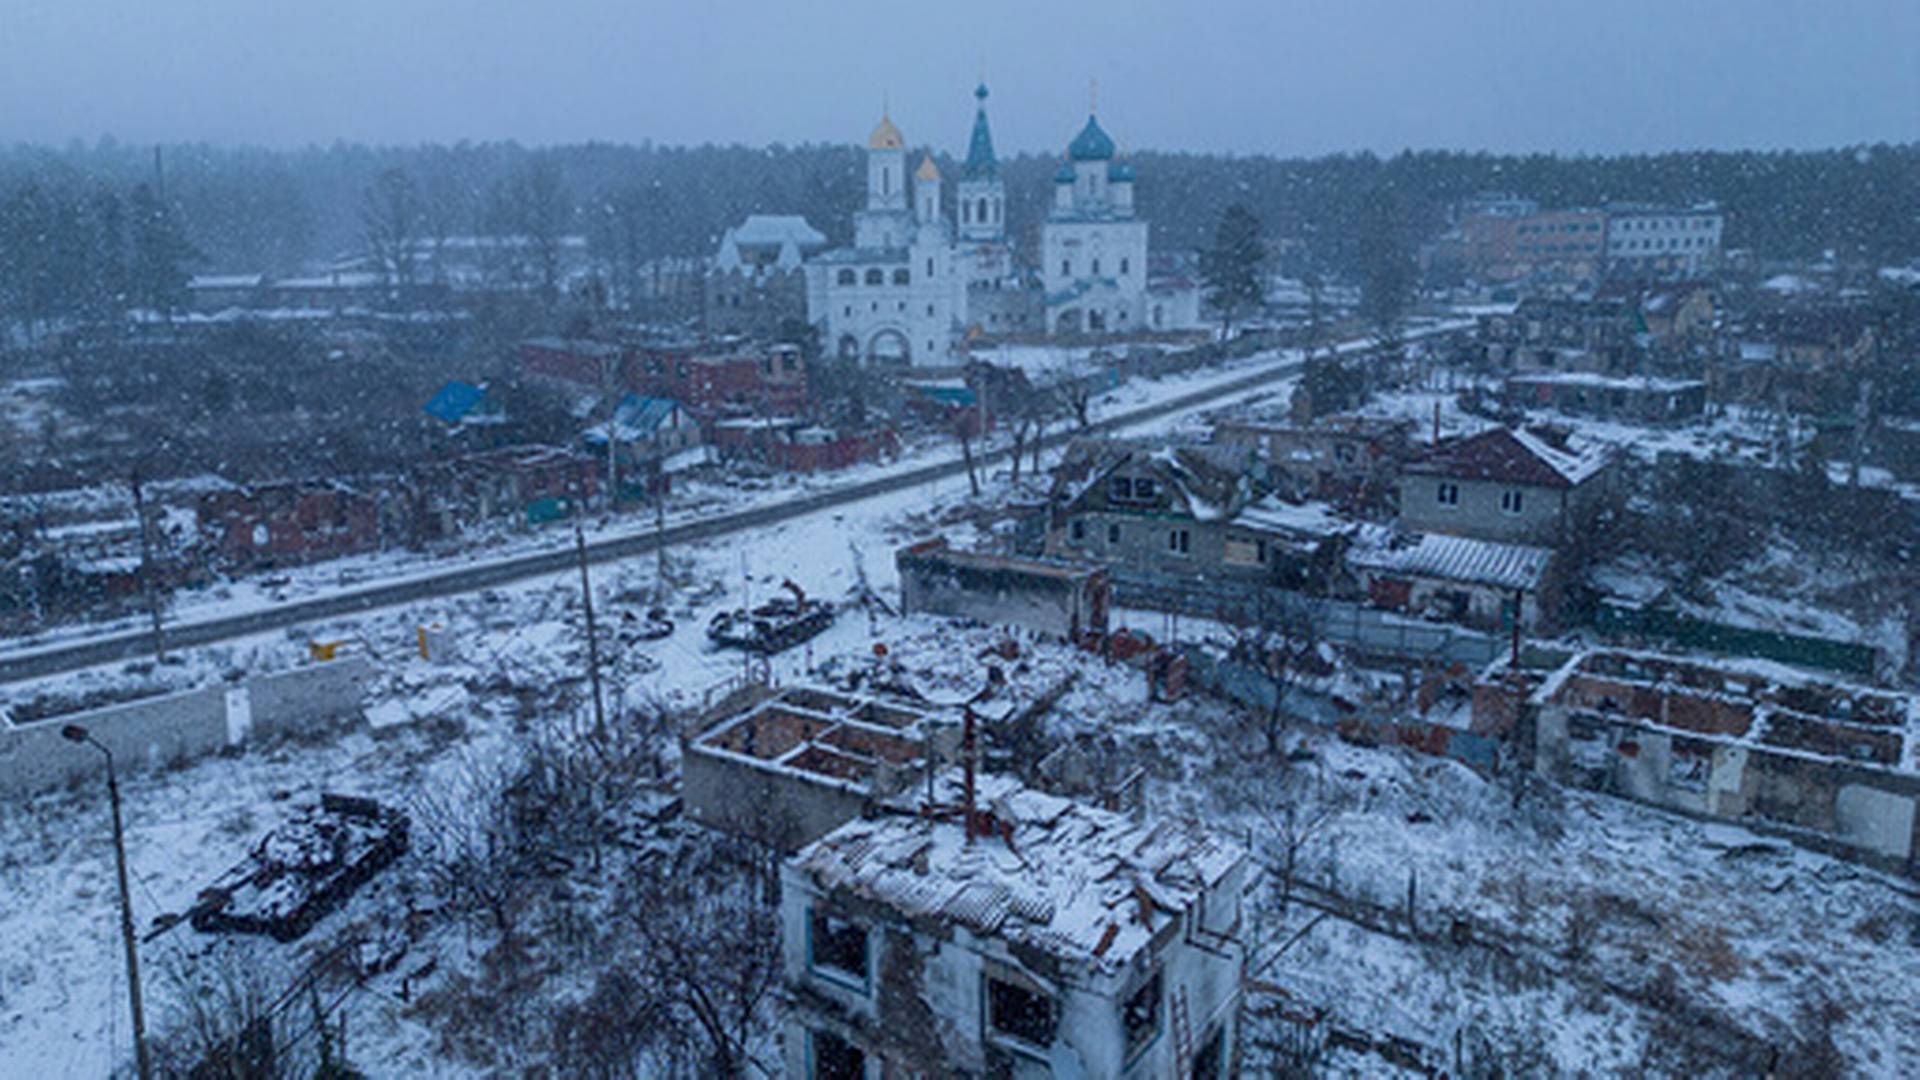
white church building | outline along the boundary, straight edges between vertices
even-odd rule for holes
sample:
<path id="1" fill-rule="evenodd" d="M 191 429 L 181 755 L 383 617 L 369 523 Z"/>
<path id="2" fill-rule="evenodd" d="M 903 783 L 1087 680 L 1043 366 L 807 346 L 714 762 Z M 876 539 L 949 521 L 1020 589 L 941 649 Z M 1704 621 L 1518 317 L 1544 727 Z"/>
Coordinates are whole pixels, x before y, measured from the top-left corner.
<path id="1" fill-rule="evenodd" d="M 855 215 L 855 244 L 823 253 L 810 262 L 809 318 L 822 328 L 822 346 L 829 354 L 877 365 L 935 365 L 947 363 L 966 322 L 966 284 L 950 224 L 942 213 L 942 178 L 931 156 L 924 156 L 909 180 L 903 136 L 888 116 L 884 116 L 868 138 L 867 205 Z"/>
<path id="2" fill-rule="evenodd" d="M 1115 144 L 1091 114 L 1086 124 L 1068 147 L 1068 159 L 1054 177 L 1054 202 L 1041 231 L 1041 267 L 1047 327 L 1055 335 L 1127 333 L 1147 328 L 1148 225 L 1134 216 L 1133 168 L 1116 158 Z"/>
<path id="3" fill-rule="evenodd" d="M 1148 224 L 1134 216 L 1134 173 L 1092 114 L 1068 147 L 1067 161 L 1055 178 L 1054 202 L 1042 227 L 1038 277 L 1017 267 L 1006 227 L 1007 201 L 985 111 L 987 88 L 976 88 L 976 116 L 950 215 L 944 207 L 943 176 L 928 153 L 909 174 L 905 138 L 886 114 L 868 137 L 866 206 L 855 214 L 854 244 L 815 255 L 807 264 L 809 321 L 820 328 L 823 352 L 869 365 L 938 366 L 957 362 L 962 344 L 973 334 L 1117 335 L 1174 328 L 1166 296 L 1148 290 Z"/>

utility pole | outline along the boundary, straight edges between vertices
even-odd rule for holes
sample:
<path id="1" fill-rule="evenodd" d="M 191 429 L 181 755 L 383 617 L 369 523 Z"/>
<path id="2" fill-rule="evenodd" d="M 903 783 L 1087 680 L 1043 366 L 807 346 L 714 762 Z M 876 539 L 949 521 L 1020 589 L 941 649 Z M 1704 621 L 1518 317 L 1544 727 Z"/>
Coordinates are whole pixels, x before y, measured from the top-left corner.
<path id="1" fill-rule="evenodd" d="M 605 740 L 606 730 L 598 653 L 596 628 L 583 527 L 576 522 L 576 539 L 586 625 L 589 674 L 593 698 L 595 722 L 594 733 L 596 740 Z"/>
<path id="2" fill-rule="evenodd" d="M 150 613 L 154 655 L 157 663 L 165 661 L 161 608 L 153 579 L 154 573 L 150 521 L 145 507 L 140 473 L 137 466 L 131 476 L 131 488 L 138 521 L 141 550 L 141 584 Z"/>
<path id="3" fill-rule="evenodd" d="M 142 991 L 132 917 L 120 799 L 111 750 L 92 737 L 85 727 L 70 724 L 61 729 L 62 736 L 72 742 L 91 745 L 105 756 L 112 818 L 112 829 L 121 913 L 120 926 L 128 975 L 129 997 L 137 1069 L 140 1080 L 151 1080 L 152 1070 L 145 1035 Z"/>
<path id="4" fill-rule="evenodd" d="M 665 504 L 667 476 L 664 470 L 664 461 L 656 459 L 654 488 L 656 537 L 656 604 L 664 605 L 666 598 L 667 558 L 664 538 L 665 524 Z"/>

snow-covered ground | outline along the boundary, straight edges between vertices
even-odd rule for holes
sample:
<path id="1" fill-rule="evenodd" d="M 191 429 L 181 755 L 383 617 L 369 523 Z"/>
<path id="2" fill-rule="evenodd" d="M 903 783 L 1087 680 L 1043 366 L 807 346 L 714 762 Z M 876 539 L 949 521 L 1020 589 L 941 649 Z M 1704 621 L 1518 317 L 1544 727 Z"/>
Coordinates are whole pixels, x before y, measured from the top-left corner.
<path id="1" fill-rule="evenodd" d="M 1660 1017 L 1591 987 L 1657 976 L 1761 1038 L 1789 1032 L 1812 994 L 1843 1008 L 1841 1044 L 1864 1073 L 1899 1076 L 1920 1060 L 1920 1014 L 1907 992 L 1915 901 L 1874 874 L 1740 833 L 1598 798 L 1535 793 L 1516 811 L 1505 790 L 1448 761 L 1351 747 L 1310 728 L 1290 734 L 1288 762 L 1266 762 L 1236 730 L 1233 715 L 1210 701 L 1149 705 L 1140 676 L 1060 647 L 1030 644 L 1013 677 L 1035 687 L 1077 669 L 1081 679 L 1054 712 L 1054 732 L 1107 738 L 1149 765 L 1156 810 L 1197 813 L 1271 853 L 1281 806 L 1321 819 L 1301 849 L 1301 877 L 1392 905 L 1416 872 L 1422 912 L 1470 912 L 1479 927 L 1559 943 L 1578 936 L 1589 959 L 1564 963 L 1593 977 L 1509 984 L 1477 962 L 1328 921 L 1313 928 L 1265 973 L 1355 1024 L 1440 1043 L 1462 1023 L 1484 1032 L 1520 1025 L 1547 1038 L 1562 1069 L 1630 1070 L 1659 1034 Z M 578 577 L 568 572 L 498 590 L 340 620 L 315 635 L 353 639 L 387 669 L 374 701 L 441 721 L 263 749 L 125 781 L 130 859 L 139 918 L 182 909 L 291 805 L 329 789 L 400 801 L 453 781 L 472 760 L 504 752 L 519 721 L 513 696 L 488 690 L 500 679 L 566 693 L 583 709 Z M 0 941 L 0 1055 L 13 1075 L 102 1075 L 126 1058 L 128 1041 L 102 792 L 85 790 L 46 796 L 0 819 Z M 688 701 L 743 668 L 739 655 L 709 650 L 699 630 L 713 610 L 769 595 L 787 576 L 829 599 L 845 599 L 863 571 L 883 595 L 896 592 L 892 548 L 966 512 L 965 478 L 874 499 L 673 554 L 678 631 L 666 641 L 617 649 L 607 663 L 610 702 Z M 849 611 L 822 637 L 771 662 L 775 680 L 802 679 L 809 664 L 862 665 L 877 640 L 935 697 L 976 689 L 989 632 Z M 447 1056 L 424 1014 L 376 989 L 351 998 L 353 1060 L 374 1075 L 456 1075 L 470 1068 Z M 208 938 L 182 926 L 144 947 L 150 1015 L 157 1030 L 178 1022 L 180 999 L 167 971 L 218 960 Z M 596 568 L 597 613 L 610 624 L 652 596 L 653 558 Z M 306 638 L 265 635 L 194 653 L 190 671 L 290 664 Z M 457 662 L 433 666 L 410 657 L 414 626 L 443 623 L 460 648 Z M 1280 941 L 1306 922 L 1255 898 L 1262 936 Z M 473 962 L 458 934 L 429 941 L 445 971 Z M 134 678 L 118 667 L 51 681 L 69 688 Z"/>
<path id="2" fill-rule="evenodd" d="M 432 576 L 450 569 L 568 547 L 572 542 L 571 529 L 549 527 L 534 530 L 503 528 L 476 533 L 459 552 L 386 551 L 242 577 L 205 590 L 181 592 L 173 598 L 167 620 L 174 623 L 204 621 L 259 610 L 279 603 L 366 586 Z M 903 448 L 898 458 L 815 474 L 789 474 L 751 483 L 694 483 L 682 485 L 673 498 L 667 522 L 671 525 L 768 502 L 834 490 L 952 460 L 959 454 L 951 438 L 926 436 Z M 1289 362 L 1297 357 L 1287 350 L 1272 350 L 1177 375 L 1130 381 L 1097 398 L 1089 412 L 1097 420 L 1231 382 L 1263 367 Z M 0 654 L 28 652 L 109 633 L 139 629 L 145 616 L 131 615 L 114 620 L 57 626 L 0 642 Z M 123 513 L 131 499 L 126 492 L 109 487 L 65 494 L 56 500 L 69 513 Z M 619 517 L 600 516 L 586 522 L 589 540 L 648 534 L 657 526 L 652 511 L 644 510 Z M 1087 351 L 1035 346 L 1028 351 L 1069 362 Z M 1009 445 L 1010 435 L 1002 429 L 985 442 L 989 450 Z M 184 493 L 198 489 L 191 483 L 180 486 Z"/>
<path id="3" fill-rule="evenodd" d="M 342 640 L 377 660 L 386 672 L 367 705 L 383 715 L 399 712 L 436 721 L 375 734 L 363 729 L 306 745 L 292 743 L 124 780 L 129 857 L 139 921 L 188 907 L 198 890 L 239 859 L 288 804 L 336 790 L 398 801 L 447 781 L 473 757 L 499 753 L 512 734 L 512 704 L 484 690 L 505 675 L 514 685 L 570 689 L 575 703 L 585 700 L 577 572 L 568 571 L 485 592 L 402 606 L 181 652 L 181 663 L 108 665 L 8 686 L 8 701 L 158 686 L 175 689 L 213 682 L 229 671 L 282 669 L 302 661 L 309 640 Z M 9 1074 L 101 1075 L 128 1049 L 111 861 L 98 790 L 47 795 L 0 817 L 0 942 L 0 1054 Z M 967 479 L 962 475 L 669 553 L 669 574 L 683 584 L 668 603 L 678 628 L 669 639 L 618 650 L 607 661 L 609 707 L 652 700 L 681 705 L 744 669 L 740 654 L 711 650 L 701 630 L 716 611 L 769 598 L 788 577 L 814 594 L 843 602 L 855 589 L 863 568 L 874 588 L 897 595 L 893 548 L 945 521 L 965 517 Z M 356 1060 L 393 1063 L 400 1074 L 449 1072 L 427 1049 L 433 1040 L 396 1003 L 369 999 L 365 1015 L 355 1012 Z M 652 605 L 656 561 L 651 555 L 593 569 L 597 615 L 616 631 L 622 613 Z M 825 636 L 770 661 L 770 675 L 781 682 L 800 677 L 814 659 L 869 656 L 876 632 L 863 615 L 849 611 Z M 1276 352 L 1186 377 L 1125 386 L 1101 402 L 1094 416 L 1149 404 L 1289 358 Z M 205 946 L 190 929 L 177 928 L 147 947 L 149 1010 L 158 1029 L 175 1006 L 159 969 L 194 961 Z M 312 567 L 300 586 L 315 591 L 337 586 L 341 573 L 429 573 L 436 568 L 392 556 Z M 439 623 L 460 648 L 458 663 L 431 666 L 414 657 L 416 627 Z M 941 447 L 924 459 L 852 470 L 816 483 L 843 483 L 945 457 Z M 236 591 L 197 616 L 273 602 L 266 593 Z M 571 537 L 557 532 L 518 539 L 510 551 L 567 543 Z M 637 521 L 601 524 L 598 536 L 653 527 Z M 1187 419 L 1179 414 L 1145 426 L 1166 431 Z M 880 641 L 900 630 L 882 625 Z"/>

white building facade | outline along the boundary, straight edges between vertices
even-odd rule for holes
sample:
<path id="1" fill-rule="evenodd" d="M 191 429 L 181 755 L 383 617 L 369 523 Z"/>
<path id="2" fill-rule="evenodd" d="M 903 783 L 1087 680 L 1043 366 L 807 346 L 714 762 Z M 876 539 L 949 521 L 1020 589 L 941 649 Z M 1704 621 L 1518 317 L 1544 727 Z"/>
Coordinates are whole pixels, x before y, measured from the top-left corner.
<path id="1" fill-rule="evenodd" d="M 855 215 L 854 243 L 808 260 L 808 320 L 819 329 L 824 353 L 871 366 L 941 366 L 958 362 L 970 337 L 1032 334 L 1105 336 L 1183 329 L 1199 324 L 1198 289 L 1190 282 L 1166 278 L 1149 286 L 1148 225 L 1134 215 L 1134 169 L 1117 158 L 1115 144 L 1092 115 L 1068 148 L 1068 160 L 1054 180 L 1054 199 L 1041 230 L 1038 273 L 1019 263 L 1007 227 L 1008 198 L 995 155 L 986 110 L 987 88 L 981 84 L 966 156 L 949 209 L 940 171 L 928 154 L 910 174 L 903 135 L 885 115 L 867 142 L 867 205 Z"/>
<path id="2" fill-rule="evenodd" d="M 1148 265 L 1148 224 L 1134 216 L 1134 171 L 1125 162 L 1116 160 L 1115 144 L 1092 115 L 1068 148 L 1068 160 L 1055 176 L 1053 205 L 1042 228 L 1041 278 L 1045 293 L 1046 326 L 1052 335 L 1121 334 L 1149 328 L 1146 300 Z"/>
<path id="3" fill-rule="evenodd" d="M 868 142 L 867 203 L 855 216 L 855 244 L 824 253 L 809 263 L 809 318 L 820 330 L 824 352 L 875 367 L 949 364 L 967 319 L 967 288 L 950 225 L 942 213 L 942 178 L 930 155 L 922 158 L 919 168 L 909 177 L 904 139 L 890 118 L 883 117 Z"/>
<path id="4" fill-rule="evenodd" d="M 1718 264 L 1725 215 L 1712 203 L 1682 209 L 1638 206 L 1613 207 L 1608 210 L 1606 250 L 1610 267 L 1630 273 L 1698 273 Z"/>

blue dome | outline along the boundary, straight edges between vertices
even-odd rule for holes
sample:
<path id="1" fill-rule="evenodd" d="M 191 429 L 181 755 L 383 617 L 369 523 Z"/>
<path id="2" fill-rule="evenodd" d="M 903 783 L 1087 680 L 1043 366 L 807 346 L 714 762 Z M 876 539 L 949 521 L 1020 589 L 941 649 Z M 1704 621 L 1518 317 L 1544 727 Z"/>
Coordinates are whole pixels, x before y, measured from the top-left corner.
<path id="1" fill-rule="evenodd" d="M 1133 182 L 1135 178 L 1134 170 L 1130 165 L 1123 162 L 1116 161 L 1109 165 L 1107 178 L 1110 183 Z"/>
<path id="2" fill-rule="evenodd" d="M 1112 159 L 1115 153 L 1115 143 L 1101 128 L 1091 113 L 1085 126 L 1069 145 L 1068 154 L 1074 161 L 1100 161 Z"/>
<path id="3" fill-rule="evenodd" d="M 1063 163 L 1054 176 L 1055 184 L 1070 184 L 1074 182 L 1076 177 L 1075 170 L 1071 163 Z"/>

